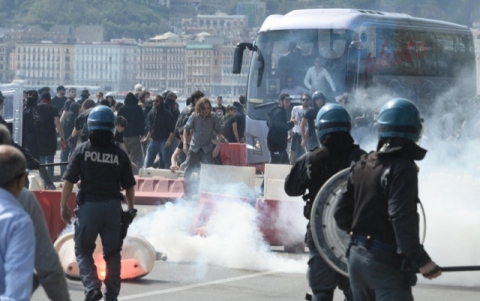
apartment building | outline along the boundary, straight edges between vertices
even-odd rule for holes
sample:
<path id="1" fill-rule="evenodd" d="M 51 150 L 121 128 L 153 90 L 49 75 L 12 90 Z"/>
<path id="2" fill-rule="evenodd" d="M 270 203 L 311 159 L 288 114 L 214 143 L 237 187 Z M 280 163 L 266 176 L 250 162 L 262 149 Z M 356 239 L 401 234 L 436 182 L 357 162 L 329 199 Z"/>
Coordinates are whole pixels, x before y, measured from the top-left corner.
<path id="1" fill-rule="evenodd" d="M 75 73 L 75 47 L 71 44 L 54 44 L 50 42 L 44 42 L 42 43 L 18 43 L 15 48 L 13 55 L 11 55 L 11 66 L 15 73 L 15 79 L 22 80 L 28 85 L 69 85 L 74 83 Z"/>
<path id="2" fill-rule="evenodd" d="M 203 91 L 206 96 L 211 96 L 218 93 L 218 91 L 214 91 L 214 85 L 211 84 L 221 82 L 221 60 L 219 47 L 218 45 L 204 44 L 188 44 L 185 48 L 185 93 L 188 95 L 197 90 Z"/>
<path id="3" fill-rule="evenodd" d="M 138 47 L 133 41 L 117 40 L 113 42 L 78 44 L 74 45 L 75 53 L 75 85 L 100 86 L 103 91 L 125 91 L 132 90 L 137 81 L 137 59 Z"/>
<path id="4" fill-rule="evenodd" d="M 166 89 L 177 92 L 180 96 L 184 92 L 185 76 L 185 49 L 186 43 L 178 41 L 168 42 L 160 42 L 147 42 L 139 46 L 138 51 L 138 72 L 137 81 L 148 89 L 153 90 L 162 91 Z"/>

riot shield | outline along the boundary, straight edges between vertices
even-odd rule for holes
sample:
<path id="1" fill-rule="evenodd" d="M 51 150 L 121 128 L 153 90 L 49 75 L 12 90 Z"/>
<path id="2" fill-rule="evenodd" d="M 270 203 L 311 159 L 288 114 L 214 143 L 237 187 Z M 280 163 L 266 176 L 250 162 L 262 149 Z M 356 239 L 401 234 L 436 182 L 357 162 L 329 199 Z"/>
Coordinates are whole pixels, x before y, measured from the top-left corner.
<path id="1" fill-rule="evenodd" d="M 348 234 L 338 228 L 334 219 L 334 211 L 337 205 L 338 199 L 348 179 L 350 168 L 346 168 L 333 176 L 324 184 L 316 196 L 312 207 L 310 219 L 312 235 L 316 248 L 324 260 L 336 271 L 344 276 L 348 277 L 348 260 L 345 254 L 350 238 Z M 423 207 L 420 202 L 421 215 L 420 216 L 420 226 L 421 232 L 420 239 L 423 245 L 426 233 L 426 225 L 425 212 Z"/>
<path id="2" fill-rule="evenodd" d="M 345 184 L 348 177 L 350 167 L 339 172 L 330 178 L 322 187 L 316 196 L 312 207 L 310 221 L 313 240 L 318 251 L 322 257 L 334 270 L 343 275 L 348 277 L 347 259 L 345 255 L 347 246 L 350 238 L 348 234 L 338 228 L 334 219 L 334 212 L 338 198 Z"/>

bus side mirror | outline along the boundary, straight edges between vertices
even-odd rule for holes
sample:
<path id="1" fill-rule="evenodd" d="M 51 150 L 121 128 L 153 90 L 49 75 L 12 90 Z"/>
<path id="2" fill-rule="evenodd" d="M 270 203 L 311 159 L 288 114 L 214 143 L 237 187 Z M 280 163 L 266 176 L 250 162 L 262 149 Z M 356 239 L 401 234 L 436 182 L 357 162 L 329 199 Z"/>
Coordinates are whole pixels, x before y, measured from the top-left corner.
<path id="1" fill-rule="evenodd" d="M 253 47 L 254 46 L 250 43 L 238 43 L 235 49 L 234 53 L 233 64 L 233 68 L 232 73 L 235 74 L 240 74 L 241 72 L 242 63 L 243 59 L 243 53 L 246 47 L 247 48 L 252 51 Z"/>

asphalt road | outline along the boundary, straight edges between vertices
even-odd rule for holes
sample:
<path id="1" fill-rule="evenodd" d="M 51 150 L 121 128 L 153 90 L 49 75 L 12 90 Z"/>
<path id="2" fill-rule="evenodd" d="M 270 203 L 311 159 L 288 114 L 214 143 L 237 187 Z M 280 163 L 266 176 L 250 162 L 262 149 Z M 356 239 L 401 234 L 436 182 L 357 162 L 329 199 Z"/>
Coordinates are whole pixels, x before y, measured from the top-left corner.
<path id="1" fill-rule="evenodd" d="M 266 271 L 244 270 L 228 268 L 212 265 L 203 266 L 200 273 L 198 263 L 177 263 L 157 261 L 152 272 L 143 278 L 133 281 L 123 282 L 119 300 L 136 300 L 151 301 L 163 299 L 172 300 L 196 300 L 200 301 L 247 300 L 252 301 L 273 300 L 280 301 L 303 300 L 305 293 L 308 289 L 304 274 L 297 273 L 284 273 L 270 270 Z M 480 287 L 443 286 L 437 285 L 419 284 L 414 289 L 415 300 L 424 300 L 449 301 L 453 300 L 472 301 L 480 301 Z M 83 300 L 83 287 L 80 281 L 68 280 L 72 300 Z M 42 301 L 47 300 L 42 288 L 35 292 L 32 301 Z M 305 258 L 307 256 L 291 255 L 281 252 L 276 252 L 277 256 Z M 334 300 L 339 301 L 343 300 L 341 292 L 337 290 Z"/>

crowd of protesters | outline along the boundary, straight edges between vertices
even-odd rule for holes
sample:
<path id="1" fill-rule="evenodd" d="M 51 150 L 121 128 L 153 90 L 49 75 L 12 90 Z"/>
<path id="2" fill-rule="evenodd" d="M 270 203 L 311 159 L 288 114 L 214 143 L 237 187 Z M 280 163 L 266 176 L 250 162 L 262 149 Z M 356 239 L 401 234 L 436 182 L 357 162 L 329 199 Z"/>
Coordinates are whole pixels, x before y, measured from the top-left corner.
<path id="1" fill-rule="evenodd" d="M 154 94 L 138 84 L 134 87 L 134 91 L 127 94 L 123 102 L 116 101 L 113 93 L 98 92 L 92 98 L 88 90 L 82 90 L 78 99 L 76 89 L 58 86 L 54 97 L 47 86 L 38 91 L 34 90 L 24 91 L 23 136 L 23 147 L 40 163 L 53 163 L 55 154 L 59 149 L 61 162 L 67 162 L 71 153 L 78 144 L 87 141 L 88 137 L 87 119 L 92 108 L 101 105 L 110 107 L 117 117 L 115 142 L 125 150 L 131 159 L 134 172 L 138 174 L 140 168 L 147 168 L 151 167 L 174 170 L 183 169 L 187 165 L 189 171 L 195 170 L 200 162 L 212 162 L 222 164 L 218 151 L 220 143 L 243 143 L 245 130 L 244 97 L 225 108 L 221 95 L 217 97 L 215 108 L 201 91 L 194 91 L 187 100 L 185 109 L 180 113 L 176 93 L 166 90 L 159 94 Z M 47 189 L 57 189 L 53 183 L 53 165 L 49 165 L 42 174 Z M 211 149 L 200 146 L 209 143 L 217 147 Z M 208 115 L 202 107 L 208 103 Z M 65 167 L 61 165 L 61 175 L 65 172 Z M 180 147 L 182 151 L 176 151 Z"/>

